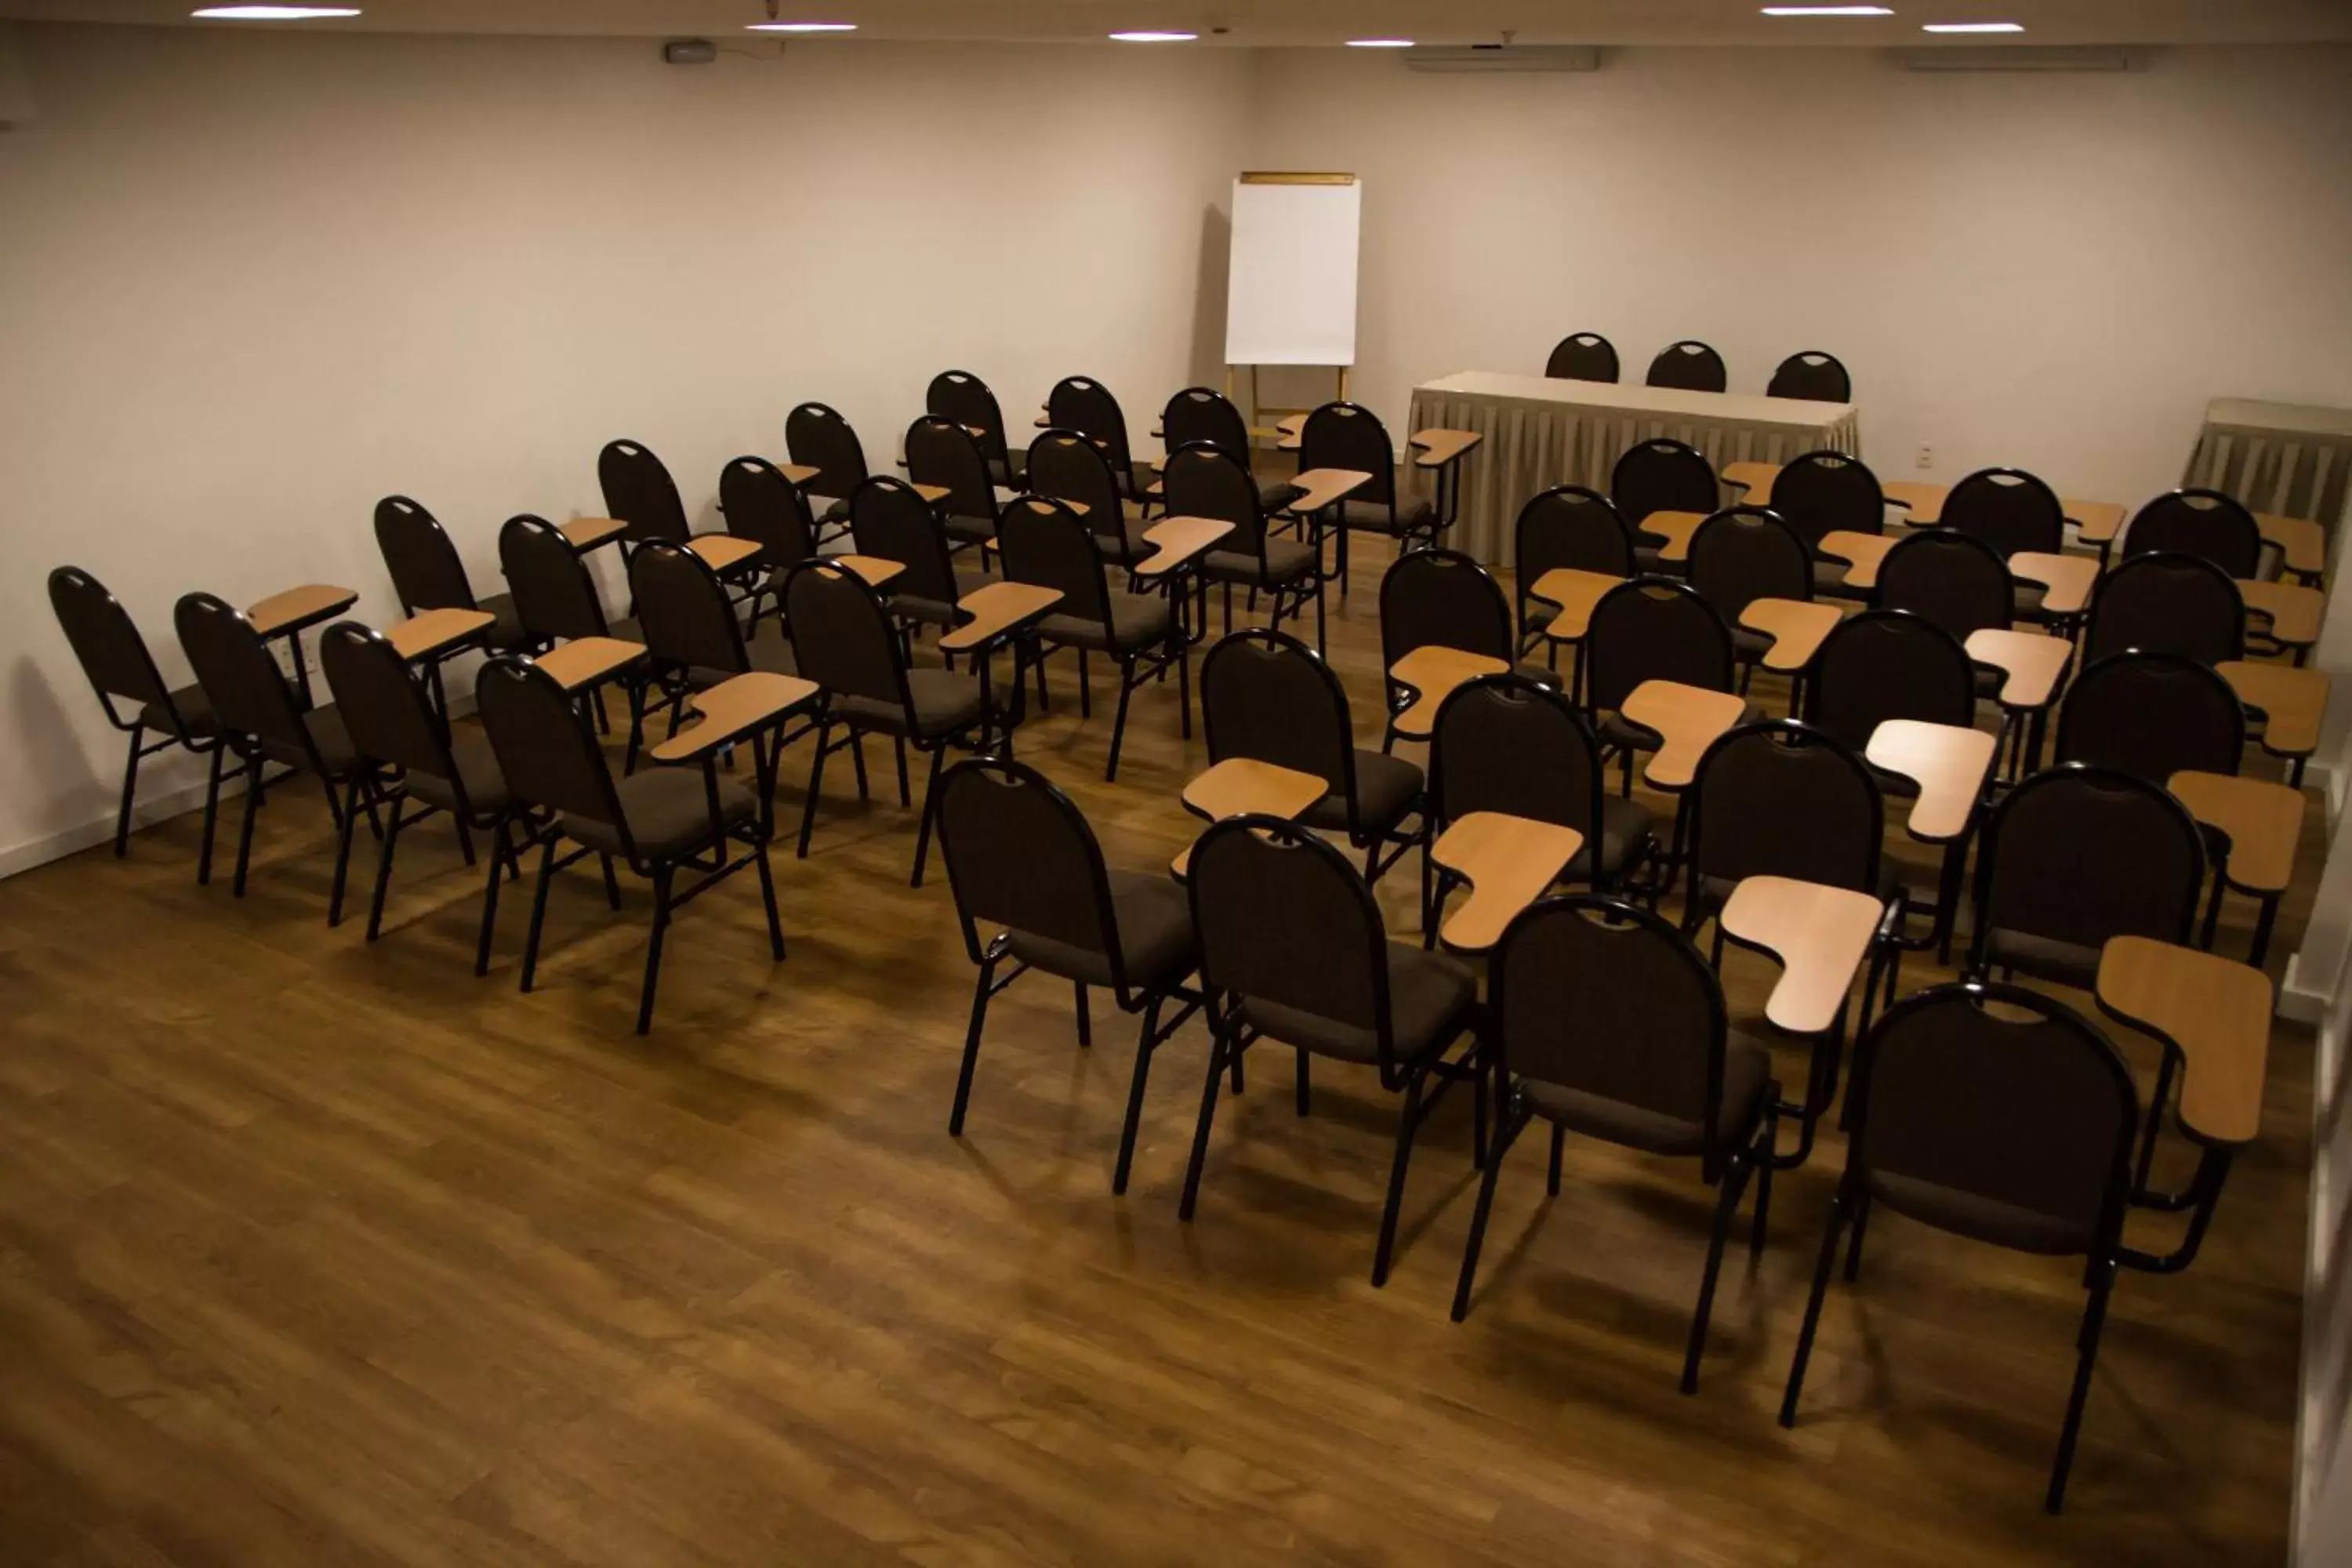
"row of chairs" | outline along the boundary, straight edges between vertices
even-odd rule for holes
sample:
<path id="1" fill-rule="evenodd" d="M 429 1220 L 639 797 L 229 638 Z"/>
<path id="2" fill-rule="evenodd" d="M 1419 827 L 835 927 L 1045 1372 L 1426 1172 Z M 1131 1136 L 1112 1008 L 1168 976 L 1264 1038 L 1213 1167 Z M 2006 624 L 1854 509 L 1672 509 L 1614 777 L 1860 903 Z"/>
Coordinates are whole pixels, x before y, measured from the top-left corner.
<path id="1" fill-rule="evenodd" d="M 1767 386 L 1767 396 L 1837 403 L 1852 401 L 1852 380 L 1844 365 L 1834 355 L 1816 349 L 1788 355 L 1776 368 Z M 1721 393 L 1727 389 L 1727 369 L 1718 351 L 1698 340 L 1681 340 L 1662 350 L 1650 363 L 1643 382 L 1647 386 Z M 1559 340 L 1548 357 L 1545 374 L 1549 378 L 1614 384 L 1621 380 L 1620 359 L 1614 345 L 1605 337 L 1592 331 L 1578 331 Z"/>

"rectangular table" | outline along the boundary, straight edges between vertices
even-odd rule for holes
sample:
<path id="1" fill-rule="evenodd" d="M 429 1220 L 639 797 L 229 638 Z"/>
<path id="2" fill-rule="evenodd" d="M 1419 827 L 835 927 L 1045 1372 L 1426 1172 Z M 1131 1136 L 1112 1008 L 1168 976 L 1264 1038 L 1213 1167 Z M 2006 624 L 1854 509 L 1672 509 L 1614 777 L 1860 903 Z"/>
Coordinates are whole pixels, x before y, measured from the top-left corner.
<path id="1" fill-rule="evenodd" d="M 1410 419 L 1412 429 L 1440 426 L 1485 437 L 1483 458 L 1461 476 L 1459 524 L 1452 543 L 1489 563 L 1508 561 L 1517 514 L 1528 498 L 1557 484 L 1575 482 L 1606 492 L 1618 457 L 1640 441 L 1662 435 L 1688 441 L 1718 468 L 1741 459 L 1780 463 L 1814 448 L 1859 453 L 1858 417 L 1855 405 L 1481 372 L 1464 372 L 1423 384 L 1413 390 Z"/>

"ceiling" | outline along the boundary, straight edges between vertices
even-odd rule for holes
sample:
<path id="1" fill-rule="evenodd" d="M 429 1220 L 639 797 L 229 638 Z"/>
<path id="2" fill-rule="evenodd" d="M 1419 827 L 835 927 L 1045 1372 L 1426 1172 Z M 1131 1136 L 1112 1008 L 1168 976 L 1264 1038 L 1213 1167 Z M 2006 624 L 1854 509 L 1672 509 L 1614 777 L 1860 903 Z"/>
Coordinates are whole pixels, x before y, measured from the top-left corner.
<path id="1" fill-rule="evenodd" d="M 2352 0 L 1881 0 L 1899 14 L 1877 18 L 1768 18 L 1758 13 L 1765 0 L 778 0 L 783 19 L 853 21 L 860 29 L 854 38 L 809 40 L 809 47 L 845 47 L 870 38 L 1094 42 L 1114 28 L 1194 29 L 1206 44 L 1264 47 L 1335 46 L 1350 37 L 1397 35 L 1429 44 L 1486 43 L 1511 35 L 1523 43 L 1834 45 L 2138 44 L 2352 40 Z M 204 0 L 0 0 L 0 18 L 227 26 L 423 32 L 728 37 L 765 16 L 764 0 L 328 0 L 365 8 L 362 18 L 295 24 L 194 23 L 186 14 Z M 1935 38 L 1918 30 L 1923 23 L 1995 19 L 2024 23 L 2023 36 Z"/>

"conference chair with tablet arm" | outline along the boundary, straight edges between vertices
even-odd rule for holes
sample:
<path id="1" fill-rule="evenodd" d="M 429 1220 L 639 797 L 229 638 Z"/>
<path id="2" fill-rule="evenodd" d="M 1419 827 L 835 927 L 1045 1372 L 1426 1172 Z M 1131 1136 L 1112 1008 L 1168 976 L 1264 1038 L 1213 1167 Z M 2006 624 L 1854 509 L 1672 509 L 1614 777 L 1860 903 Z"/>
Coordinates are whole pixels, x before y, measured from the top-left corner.
<path id="1" fill-rule="evenodd" d="M 1448 549 L 1428 549 L 1400 555 L 1383 574 L 1380 595 L 1382 668 L 1391 671 L 1414 650 L 1432 647 L 1450 648 L 1492 659 L 1540 684 L 1557 686 L 1560 677 L 1546 665 L 1518 663 L 1510 605 L 1502 589 L 1484 565 L 1466 553 Z M 1397 720 L 1421 695 L 1391 677 L 1386 686 L 1388 721 L 1381 750 L 1390 751 L 1398 738 Z"/>
<path id="2" fill-rule="evenodd" d="M 1711 465 L 1695 447 L 1671 437 L 1656 437 L 1635 443 L 1622 454 L 1612 470 L 1611 497 L 1622 519 L 1636 531 L 1639 544 L 1643 521 L 1654 512 L 1671 510 L 1709 515 L 1721 507 L 1722 489 Z M 1644 570 L 1675 571 L 1679 567 L 1659 564 L 1654 551 L 1659 537 L 1651 534 Z"/>
<path id="3" fill-rule="evenodd" d="M 1579 895 L 1551 897 L 1528 908 L 1508 927 L 1489 967 L 1491 1046 L 1499 1095 L 1495 1145 L 1484 1171 L 1450 1316 L 1458 1323 L 1466 1318 L 1500 1167 L 1518 1135 L 1538 1118 L 1550 1125 L 1548 1194 L 1559 1195 L 1567 1132 L 1657 1155 L 1699 1160 L 1702 1181 L 1719 1189 L 1705 1265 L 1684 1356 L 1679 1390 L 1696 1394 L 1719 1267 L 1734 1217 L 1751 1178 L 1758 1193 L 1748 1242 L 1751 1258 L 1761 1253 L 1769 1212 L 1779 1089 L 1767 1047 L 1730 1029 L 1719 982 L 1685 939 L 1656 915 L 1612 898 Z"/>
<path id="4" fill-rule="evenodd" d="M 1122 497 L 1142 500 L 1155 477 L 1148 466 L 1138 466 L 1132 456 L 1125 416 L 1117 398 L 1099 382 L 1085 376 L 1069 376 L 1057 383 L 1049 393 L 1045 405 L 1046 424 L 1052 428 L 1073 431 L 1095 443 L 1111 467 Z"/>
<path id="5" fill-rule="evenodd" d="M 806 494 L 823 502 L 816 510 L 820 545 L 847 528 L 849 497 L 869 474 L 861 441 L 845 417 L 826 404 L 807 401 L 793 409 L 785 421 L 786 449 L 793 463 L 816 468 L 819 472 L 805 486 Z"/>
<path id="6" fill-rule="evenodd" d="M 376 823 L 372 766 L 356 752 L 341 715 L 334 704 L 305 710 L 259 634 L 244 614 L 214 595 L 192 592 L 177 602 L 174 626 L 222 738 L 211 757 L 198 881 L 208 884 L 224 761 L 233 756 L 243 767 L 246 786 L 233 886 L 236 898 L 245 895 L 256 816 L 266 787 L 297 773 L 308 773 L 320 780 L 339 834 L 329 905 L 329 925 L 340 924 L 354 820 L 362 805 Z M 278 779 L 264 780 L 266 763 L 288 769 Z"/>
<path id="7" fill-rule="evenodd" d="M 2130 1069 L 2109 1039 L 2074 1011 L 2040 994 L 2014 986 L 1973 983 L 1941 986 L 1910 997 L 1885 1014 L 1858 1048 L 1853 1098 L 1856 1103 L 1845 1168 L 1835 1189 L 1780 1411 L 1780 1424 L 1792 1427 L 1839 1243 L 1847 1224 L 1854 1227 L 1844 1273 L 1856 1279 L 1867 1220 L 1877 1205 L 1952 1234 L 2028 1254 L 2084 1259 L 2085 1310 L 2075 1340 L 2076 1367 L 2044 1503 L 2052 1514 L 2061 1508 L 2117 1268 L 2133 1258 L 2121 1241 L 2132 1186 L 2128 1157 L 2139 1118 Z"/>
<path id="8" fill-rule="evenodd" d="M 1310 1057 L 1377 1069 L 1381 1088 L 1403 1099 L 1370 1278 L 1375 1289 L 1388 1281 L 1414 1133 L 1456 1082 L 1469 1081 L 1474 1096 L 1474 1163 L 1486 1163 L 1488 1063 L 1479 1037 L 1475 973 L 1448 955 L 1390 940 L 1371 889 L 1336 848 L 1302 824 L 1255 814 L 1220 821 L 1206 831 L 1192 851 L 1188 884 L 1213 1042 L 1179 1212 L 1183 1222 L 1193 1218 L 1221 1081 L 1231 1072 L 1238 1088 L 1243 1055 L 1260 1041 L 1291 1047 L 1297 1057 L 1296 1110 L 1308 1113 Z"/>
<path id="9" fill-rule="evenodd" d="M 1544 374 L 1547 378 L 1614 384 L 1620 380 L 1621 372 L 1618 353 L 1608 339 L 1593 331 L 1578 331 L 1561 339 L 1549 353 Z"/>
<path id="10" fill-rule="evenodd" d="M 2210 666 L 2178 655 L 2134 650 L 2091 661 L 2076 678 L 2059 714 L 2054 760 L 2118 770 L 2162 789 L 2181 770 L 2233 775 L 2241 771 L 2248 722 L 2242 704 L 2228 682 Z"/>
<path id="11" fill-rule="evenodd" d="M 1142 1016 L 1112 1183 L 1114 1195 L 1126 1192 L 1152 1055 L 1200 1009 L 1201 995 L 1183 984 L 1198 963 L 1190 902 L 1185 889 L 1164 873 L 1110 870 L 1086 816 L 1038 770 L 1007 759 L 971 757 L 946 770 L 939 784 L 938 832 L 961 932 L 979 972 L 948 1131 L 962 1137 L 990 1000 L 1030 970 L 1067 981 L 1074 986 L 1078 1045 L 1090 1047 L 1089 992 L 1105 989 L 1122 1011 Z M 1181 1004 L 1171 1017 L 1161 1016 L 1171 1001 Z M 999 928 L 983 941 L 982 926 Z"/>
<path id="12" fill-rule="evenodd" d="M 1621 716 L 1622 705 L 1643 682 L 1656 679 L 1714 691 L 1735 691 L 1737 661 L 1729 630 L 1713 606 L 1685 582 L 1659 576 L 1642 576 L 1609 591 L 1593 608 L 1584 646 L 1585 704 L 1604 747 L 1622 760 L 1622 794 L 1631 796 L 1636 752 L 1657 750 L 1661 742 L 1657 734 Z"/>
<path id="13" fill-rule="evenodd" d="M 707 756 L 699 767 L 655 767 L 616 778 L 588 722 L 553 676 L 523 659 L 501 657 L 487 665 L 476 687 L 481 721 L 514 798 L 551 815 L 544 832 L 520 984 L 525 994 L 534 989 L 549 898 L 555 874 L 592 854 L 599 857 L 609 904 L 619 909 L 615 861 L 653 882 L 654 905 L 635 1027 L 640 1036 L 650 1030 L 667 928 L 677 909 L 747 867 L 758 872 L 772 958 L 781 963 L 785 952 L 768 853 L 772 832 L 754 790 L 721 774 Z M 681 869 L 699 877 L 682 890 L 676 886 Z M 559 859 L 558 846 L 567 840 L 575 847 Z"/>
<path id="14" fill-rule="evenodd" d="M 1273 629 L 1250 629 L 1228 635 L 1213 647 L 1203 661 L 1201 678 L 1203 724 L 1212 764 L 1234 757 L 1248 757 L 1324 779 L 1328 793 L 1297 819 L 1312 829 L 1342 834 L 1365 855 L 1364 876 L 1374 882 L 1413 846 L 1426 844 L 1425 777 L 1422 768 L 1406 760 L 1356 746 L 1347 693 L 1330 666 L 1297 638 Z"/>
<path id="15" fill-rule="evenodd" d="M 1370 531 L 1395 539 L 1401 552 L 1435 544 L 1446 525 L 1429 497 L 1402 492 L 1398 482 L 1396 451 L 1381 420 L 1368 409 L 1351 403 L 1332 402 L 1313 410 L 1300 426 L 1299 470 L 1331 468 L 1370 473 L 1371 480 L 1338 503 L 1336 567 L 1343 598 L 1348 591 L 1348 541 L 1351 531 Z"/>
<path id="16" fill-rule="evenodd" d="M 1879 607 L 1916 613 L 1963 643 L 1979 629 L 2010 630 L 2015 616 L 2015 584 L 2002 558 L 1989 545 L 1969 534 L 1938 528 L 1913 533 L 1898 541 L 1882 561 L 1877 575 L 1874 601 Z M 1978 671 L 1976 689 L 1981 699 L 1997 700 L 2007 678 L 2000 669 L 1986 667 Z"/>
<path id="17" fill-rule="evenodd" d="M 2032 474 L 2015 468 L 1988 468 L 1970 474 L 1949 489 L 1940 510 L 1941 527 L 1987 544 L 2006 566 L 2011 556 L 2022 552 L 2058 553 L 2063 551 L 2065 521 L 2063 503 L 2046 483 Z M 2045 591 L 2039 584 L 2013 583 L 2011 588 L 2013 618 L 2038 622 L 2054 619 L 2041 608 Z"/>
<path id="18" fill-rule="evenodd" d="M 1036 636 L 1046 650 L 1037 655 L 1040 693 L 1045 692 L 1044 663 L 1055 648 L 1075 649 L 1082 717 L 1091 715 L 1087 654 L 1097 651 L 1111 662 L 1118 675 L 1118 698 L 1105 773 L 1106 781 L 1115 781 L 1131 694 L 1173 665 L 1178 678 L 1181 735 L 1191 736 L 1190 643 L 1177 626 L 1171 602 L 1165 596 L 1115 591 L 1108 583 L 1106 562 L 1095 536 L 1073 512 L 1053 499 L 1032 495 L 1009 502 L 999 523 L 999 548 L 1006 580 L 1055 589 L 1062 595 L 1058 605 L 1037 624 Z M 1033 478 L 1038 454 L 1033 446 Z"/>
<path id="19" fill-rule="evenodd" d="M 962 370 L 947 370 L 935 376 L 926 390 L 926 415 L 948 420 L 966 427 L 980 444 L 988 479 L 992 485 L 1015 489 L 1024 483 L 1024 456 L 1010 447 L 1005 424 L 996 395 L 977 376 Z"/>
<path id="20" fill-rule="evenodd" d="M 2132 554 L 2099 579 L 2084 628 L 2082 657 L 2087 663 L 2129 650 L 2174 654 L 2212 666 L 2245 657 L 2245 605 L 2240 587 L 2224 570 L 2201 556 L 2171 552 Z"/>
<path id="21" fill-rule="evenodd" d="M 556 527 L 534 514 L 518 514 L 502 526 L 499 537 L 500 560 L 520 623 L 527 634 L 541 646 L 562 640 L 605 637 L 643 643 L 643 633 L 635 618 L 609 621 L 587 563 Z M 620 676 L 630 700 L 632 756 L 641 738 L 642 711 L 646 685 L 654 672 L 642 663 Z M 600 688 L 591 700 L 601 724 L 607 724 Z"/>
<path id="22" fill-rule="evenodd" d="M 1721 355 L 1710 346 L 1696 340 L 1683 340 L 1669 345 L 1653 359 L 1644 381 L 1651 387 L 1723 394 L 1727 387 L 1727 372 Z"/>
<path id="23" fill-rule="evenodd" d="M 928 415 L 911 424 L 904 438 L 908 478 L 915 485 L 934 487 L 948 492 L 938 504 L 950 540 L 959 548 L 979 545 L 983 566 L 993 544 L 997 507 L 994 484 L 981 439 L 959 421 Z"/>
<path id="24" fill-rule="evenodd" d="M 433 609 L 477 610 L 493 616 L 493 625 L 468 646 L 497 652 L 530 651 L 537 644 L 521 624 L 509 593 L 477 599 L 459 553 L 442 524 L 431 512 L 409 497 L 394 495 L 380 500 L 373 513 L 374 535 L 404 616 L 413 616 Z"/>
<path id="25" fill-rule="evenodd" d="M 1564 568 L 1625 579 L 1651 567 L 1642 563 L 1633 531 L 1608 497 L 1582 486 L 1560 485 L 1537 494 L 1521 509 L 1515 526 L 1513 563 L 1518 648 L 1523 655 L 1539 643 L 1549 643 L 1550 661 L 1557 667 L 1557 646 L 1544 636 L 1561 607 L 1539 595 L 1536 586 L 1548 573 Z"/>
<path id="26" fill-rule="evenodd" d="M 484 735 L 454 736 L 428 690 L 400 651 L 382 633 L 348 620 L 329 627 L 321 637 L 320 664 L 355 751 L 368 764 L 390 773 L 378 791 L 385 816 L 364 937 L 371 942 L 378 940 L 400 834 L 441 811 L 450 816 L 467 865 L 478 864 L 474 834 L 489 835 L 492 848 L 478 925 L 475 974 L 488 974 L 502 879 L 520 875 L 521 853 L 537 838 L 537 826 L 509 789 L 494 749 Z"/>
<path id="27" fill-rule="evenodd" d="M 625 438 L 610 442 L 600 451 L 597 467 L 599 483 L 608 514 L 628 525 L 622 538 L 625 550 L 651 538 L 683 543 L 691 537 L 691 527 L 675 480 L 662 460 L 642 443 Z"/>
<path id="28" fill-rule="evenodd" d="M 756 456 L 743 456 L 730 461 L 721 471 L 719 495 L 729 534 L 760 545 L 759 563 L 764 574 L 750 601 L 749 620 L 754 629 L 761 618 L 763 602 L 780 616 L 782 587 L 790 568 L 816 552 L 819 530 L 806 493 L 771 461 Z"/>
<path id="29" fill-rule="evenodd" d="M 642 636 L 668 710 L 667 734 L 677 734 L 688 698 L 740 675 L 756 670 L 782 675 L 798 675 L 792 645 L 782 629 L 765 637 L 747 636 L 716 573 L 694 552 L 665 542 L 648 542 L 632 556 L 629 571 Z"/>
<path id="30" fill-rule="evenodd" d="M 1790 355 L 1777 366 L 1767 386 L 1767 397 L 1839 403 L 1851 402 L 1853 395 L 1850 374 L 1841 361 L 1825 351 L 1807 350 Z"/>
<path id="31" fill-rule="evenodd" d="M 960 600 L 994 579 L 985 573 L 961 569 L 953 564 L 953 547 L 940 514 L 908 484 L 892 476 L 875 476 L 861 484 L 851 496 L 851 539 L 858 555 L 898 563 L 903 570 L 888 583 L 885 599 L 894 617 L 905 625 L 927 625 L 945 629 L 957 624 Z"/>
<path id="32" fill-rule="evenodd" d="M 164 680 L 142 636 L 121 605 L 90 574 L 68 565 L 51 571 L 47 585 L 53 611 L 110 725 L 128 735 L 128 752 L 113 839 L 115 856 L 126 856 L 141 761 L 177 745 L 198 756 L 215 752 L 222 742 L 218 727 L 200 684 L 173 689 Z"/>
<path id="33" fill-rule="evenodd" d="M 1324 650 L 1326 628 L 1325 579 L 1316 548 L 1301 541 L 1272 537 L 1261 488 L 1243 463 L 1221 447 L 1197 442 L 1172 449 L 1163 471 L 1163 494 L 1170 517 L 1202 517 L 1232 523 L 1234 531 L 1202 559 L 1199 571 L 1204 599 L 1207 584 L 1223 584 L 1226 631 L 1234 627 L 1233 589 L 1237 585 L 1249 589 L 1253 604 L 1260 592 L 1268 595 L 1272 626 L 1278 630 L 1286 616 L 1301 616 L 1310 597 L 1315 606 L 1317 650 Z"/>
<path id="34" fill-rule="evenodd" d="M 2155 552 L 2186 554 L 2209 561 L 2231 579 L 2252 581 L 2276 579 L 2283 563 L 2279 551 L 2266 549 L 2260 527 L 2250 510 L 2231 495 L 2210 489 L 2174 489 L 2149 501 L 2132 518 L 2122 537 L 2122 553 L 2126 560 Z"/>
<path id="35" fill-rule="evenodd" d="M 1823 556 L 1822 539 L 1834 531 L 1877 536 L 1884 531 L 1886 502 L 1878 479 L 1859 458 L 1829 449 L 1801 454 L 1780 469 L 1770 487 L 1769 506 L 1796 532 L 1814 560 L 1815 593 L 1842 599 L 1870 600 L 1873 591 L 1846 584 L 1847 563 Z"/>
<path id="36" fill-rule="evenodd" d="M 1041 433 L 1030 445 L 1028 463 L 1028 493 L 1076 503 L 1101 553 L 1122 568 L 1131 569 L 1155 553 L 1133 502 L 1125 500 L 1110 461 L 1095 443 L 1081 433 L 1054 428 Z"/>
<path id="37" fill-rule="evenodd" d="M 1757 667 L 1775 647 L 1775 637 L 1743 626 L 1740 618 L 1753 601 L 1765 597 L 1810 603 L 1813 595 L 1814 566 L 1805 543 L 1775 510 L 1740 504 L 1714 512 L 1692 535 L 1685 567 L 1686 581 L 1720 616 L 1732 638 L 1735 657 L 1741 667 L 1740 689 L 1745 694 Z M 1792 681 L 1801 685 L 1801 672 L 1792 674 Z"/>
<path id="38" fill-rule="evenodd" d="M 1254 450 L 1245 419 L 1230 398 L 1210 388 L 1195 386 L 1176 393 L 1163 409 L 1160 433 L 1166 451 L 1171 454 L 1189 445 L 1203 444 L 1225 452 L 1248 473 L 1254 469 Z M 1267 514 L 1278 513 L 1300 494 L 1297 486 L 1283 479 L 1257 479 L 1253 472 L 1261 507 Z M 1171 508 L 1171 515 L 1187 515 Z"/>

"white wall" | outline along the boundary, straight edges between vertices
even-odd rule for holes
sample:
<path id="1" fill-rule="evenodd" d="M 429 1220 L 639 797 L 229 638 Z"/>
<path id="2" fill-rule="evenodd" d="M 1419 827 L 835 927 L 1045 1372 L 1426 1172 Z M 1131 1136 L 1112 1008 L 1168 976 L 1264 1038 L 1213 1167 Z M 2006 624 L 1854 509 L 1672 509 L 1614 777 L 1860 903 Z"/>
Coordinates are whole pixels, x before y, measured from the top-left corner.
<path id="1" fill-rule="evenodd" d="M 641 437 L 668 460 L 691 507 L 707 503 L 723 461 L 743 451 L 781 456 L 784 412 L 811 396 L 840 406 L 886 467 L 933 373 L 958 364 L 992 381 L 1018 427 L 1061 374 L 1099 375 L 1141 416 L 1220 356 L 1223 202 L 1246 134 L 1248 62 L 1236 52 L 854 45 L 668 68 L 652 42 L 289 36 L 184 30 L 26 26 L 21 35 L 39 117 L 0 136 L 0 874 L 58 850 L 111 811 L 121 756 L 47 611 L 45 574 L 66 561 L 91 570 L 127 603 L 173 675 L 173 602 L 195 586 L 243 602 L 306 580 L 362 588 L 361 616 L 396 614 L 369 528 L 373 502 L 389 490 L 415 494 L 453 530 L 482 593 L 496 589 L 495 530 L 513 511 L 597 512 L 594 454 L 613 436 Z M 1195 323 L 1205 235 L 1217 237 L 1207 324 Z"/>

